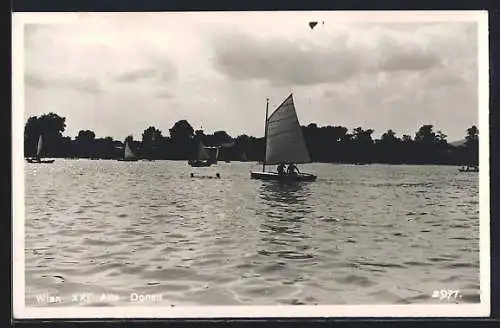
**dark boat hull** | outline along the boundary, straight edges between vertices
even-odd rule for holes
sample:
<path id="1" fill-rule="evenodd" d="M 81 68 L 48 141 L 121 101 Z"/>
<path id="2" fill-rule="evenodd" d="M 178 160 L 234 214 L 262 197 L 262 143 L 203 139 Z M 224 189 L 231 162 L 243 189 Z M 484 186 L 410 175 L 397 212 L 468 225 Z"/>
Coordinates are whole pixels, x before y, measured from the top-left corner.
<path id="1" fill-rule="evenodd" d="M 188 164 L 192 167 L 207 167 L 212 165 L 214 163 L 212 163 L 208 161 L 188 161 Z"/>
<path id="2" fill-rule="evenodd" d="M 52 163 L 56 160 L 47 160 L 33 159 L 29 158 L 27 159 L 26 159 L 28 163 L 33 163 L 48 164 Z"/>
<path id="3" fill-rule="evenodd" d="M 480 171 L 477 169 L 465 169 L 461 168 L 460 167 L 459 172 L 476 172 L 476 173 Z"/>
<path id="4" fill-rule="evenodd" d="M 268 180 L 288 182 L 295 181 L 315 181 L 317 177 L 314 175 L 305 173 L 295 174 L 290 174 L 292 175 L 287 174 L 281 175 L 277 173 L 271 172 L 251 172 L 251 178 L 253 179 Z"/>

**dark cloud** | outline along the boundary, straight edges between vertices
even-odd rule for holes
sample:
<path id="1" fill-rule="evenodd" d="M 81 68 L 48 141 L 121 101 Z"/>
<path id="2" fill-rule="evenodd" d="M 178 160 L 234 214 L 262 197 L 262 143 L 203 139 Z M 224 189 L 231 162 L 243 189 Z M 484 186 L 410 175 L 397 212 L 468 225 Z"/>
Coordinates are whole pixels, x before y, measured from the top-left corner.
<path id="1" fill-rule="evenodd" d="M 161 91 L 157 93 L 157 96 L 160 98 L 164 98 L 168 99 L 173 98 L 173 96 L 170 92 L 166 91 Z"/>
<path id="2" fill-rule="evenodd" d="M 338 36 L 330 43 L 320 46 L 301 41 L 292 41 L 284 39 L 268 40 L 260 40 L 244 35 L 234 35 L 216 39 L 214 43 L 214 65 L 219 72 L 235 80 L 249 80 L 253 79 L 266 80 L 278 85 L 285 84 L 309 85 L 323 83 L 335 83 L 345 81 L 361 73 L 383 71 L 417 71 L 426 70 L 437 67 L 442 63 L 438 55 L 428 50 L 424 50 L 415 45 L 391 41 L 374 48 L 353 47 L 348 44 L 346 36 Z"/>
<path id="3" fill-rule="evenodd" d="M 413 44 L 407 44 L 409 43 L 402 44 L 396 40 L 388 38 L 383 38 L 380 42 L 378 47 L 381 55 L 377 67 L 383 71 L 419 71 L 428 70 L 440 66 L 442 60 L 436 53 L 432 52 L 428 49 L 423 48 Z"/>
<path id="4" fill-rule="evenodd" d="M 366 68 L 361 59 L 363 55 L 345 46 L 329 49 L 313 45 L 284 39 L 274 40 L 259 40 L 246 36 L 227 36 L 218 40 L 214 43 L 215 57 L 215 66 L 220 72 L 233 79 L 239 80 L 256 79 L 268 80 L 276 84 L 282 84 L 291 83 L 299 85 L 307 85 L 326 82 L 339 82 L 350 78 Z M 339 42 L 345 44 L 345 39 Z"/>
<path id="5" fill-rule="evenodd" d="M 418 71 L 431 69 L 440 65 L 442 60 L 435 54 L 413 53 L 407 52 L 409 53 L 400 53 L 391 55 L 384 59 L 379 62 L 379 69 L 386 71 L 403 71 L 407 70 L 414 71 Z"/>
<path id="6" fill-rule="evenodd" d="M 33 87 L 40 88 L 44 88 L 48 86 L 48 85 L 47 81 L 42 78 L 32 74 L 27 73 L 24 77 L 25 81 L 26 84 Z"/>
<path id="7" fill-rule="evenodd" d="M 448 87 L 452 86 L 463 85 L 468 82 L 461 76 L 458 73 L 441 70 L 437 70 L 428 76 L 430 84 L 434 87 Z"/>
<path id="8" fill-rule="evenodd" d="M 163 82 L 168 82 L 177 79 L 177 70 L 175 66 L 169 62 L 163 62 L 157 63 L 154 67 L 146 68 L 123 73 L 115 77 L 115 81 L 121 83 L 129 83 L 136 82 L 140 80 L 149 79 L 153 79 L 155 78 Z"/>
<path id="9" fill-rule="evenodd" d="M 143 69 L 125 73 L 118 75 L 115 79 L 115 81 L 120 82 L 126 83 L 130 82 L 134 82 L 141 79 L 148 78 L 149 78 L 155 75 L 155 70 L 154 70 L 150 68 L 148 69 Z"/>
<path id="10" fill-rule="evenodd" d="M 78 91 L 87 93 L 96 94 L 101 92 L 101 86 L 99 82 L 93 79 L 87 78 L 45 78 L 35 74 L 27 73 L 25 75 L 25 82 L 26 84 L 36 88 L 45 88 L 52 87 L 72 89 Z"/>
<path id="11" fill-rule="evenodd" d="M 81 79 L 72 79 L 62 80 L 58 82 L 60 87 L 67 87 L 74 90 L 86 92 L 91 93 L 100 93 L 101 91 L 101 87 L 99 82 L 93 79 L 87 78 L 83 78 Z"/>
<path id="12" fill-rule="evenodd" d="M 339 96 L 340 94 L 339 92 L 335 90 L 330 90 L 328 89 L 323 92 L 323 97 L 328 98 L 334 98 Z"/>

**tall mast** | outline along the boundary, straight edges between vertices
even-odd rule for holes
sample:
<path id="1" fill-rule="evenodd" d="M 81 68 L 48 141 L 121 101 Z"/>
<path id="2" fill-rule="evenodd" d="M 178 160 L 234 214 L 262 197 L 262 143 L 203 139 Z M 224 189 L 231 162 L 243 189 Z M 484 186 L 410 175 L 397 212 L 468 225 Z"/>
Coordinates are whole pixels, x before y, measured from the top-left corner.
<path id="1" fill-rule="evenodd" d="M 264 144 L 264 151 L 263 168 L 263 172 L 265 172 L 266 151 L 267 147 L 267 127 L 268 119 L 267 121 L 268 116 L 268 112 L 269 98 L 266 98 L 266 110 L 265 123 L 265 127 Z"/>

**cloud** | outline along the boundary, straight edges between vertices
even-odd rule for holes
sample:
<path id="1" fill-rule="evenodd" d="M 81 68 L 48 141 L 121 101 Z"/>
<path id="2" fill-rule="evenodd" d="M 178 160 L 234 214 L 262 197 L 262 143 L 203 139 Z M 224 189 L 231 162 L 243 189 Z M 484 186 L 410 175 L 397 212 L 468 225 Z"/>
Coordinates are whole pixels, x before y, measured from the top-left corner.
<path id="1" fill-rule="evenodd" d="M 65 87 L 79 91 L 95 94 L 101 92 L 101 86 L 99 82 L 93 79 L 89 78 L 76 78 L 72 79 L 68 79 L 64 80 L 54 81 L 55 85 L 61 87 Z"/>
<path id="2" fill-rule="evenodd" d="M 37 88 L 44 88 L 48 86 L 48 85 L 47 81 L 40 77 L 33 74 L 26 73 L 24 77 L 25 83 L 30 86 Z"/>
<path id="3" fill-rule="evenodd" d="M 127 83 L 136 82 L 142 80 L 151 79 L 155 79 L 162 82 L 167 82 L 175 80 L 177 77 L 177 69 L 172 63 L 165 61 L 160 62 L 153 68 L 148 68 L 138 69 L 123 73 L 119 74 L 114 78 L 115 82 L 123 83 Z"/>
<path id="4" fill-rule="evenodd" d="M 418 71 L 432 69 L 441 65 L 441 58 L 434 52 L 408 40 L 386 39 L 372 46 L 368 43 L 358 44 L 349 39 L 348 34 L 339 34 L 321 45 L 302 40 L 276 39 L 262 39 L 243 34 L 220 37 L 213 42 L 214 54 L 214 67 L 225 76 L 235 80 L 265 80 L 278 85 L 287 84 L 310 85 L 324 83 L 335 83 L 342 82 L 363 73 L 370 73 L 398 71 Z"/>
<path id="5" fill-rule="evenodd" d="M 447 87 L 461 85 L 465 84 L 468 82 L 466 78 L 464 78 L 464 74 L 461 72 L 454 71 L 447 69 L 438 69 L 432 71 L 427 75 L 428 81 L 428 85 L 433 87 L 433 89 L 437 87 Z"/>
<path id="6" fill-rule="evenodd" d="M 170 99 L 174 97 L 170 92 L 166 91 L 159 91 L 157 94 L 157 95 L 159 98 Z"/>
<path id="7" fill-rule="evenodd" d="M 139 69 L 141 70 L 137 70 L 125 73 L 118 75 L 115 79 L 115 81 L 120 82 L 126 83 L 130 82 L 134 82 L 142 79 L 149 78 L 155 75 L 155 71 L 152 69 Z"/>
<path id="8" fill-rule="evenodd" d="M 383 71 L 415 71 L 428 70 L 437 67 L 441 65 L 441 59 L 438 55 L 427 50 L 423 50 L 416 47 L 411 48 L 407 47 L 402 47 L 394 46 L 390 48 L 385 48 L 384 52 L 388 53 L 387 56 L 382 56 L 378 64 L 378 68 Z"/>
<path id="9" fill-rule="evenodd" d="M 71 89 L 82 92 L 86 93 L 95 94 L 101 93 L 102 89 L 100 83 L 94 79 L 88 78 L 46 78 L 30 73 L 25 73 L 25 83 L 30 86 L 37 88 L 46 88 L 51 87 Z"/>
<path id="10" fill-rule="evenodd" d="M 215 60 L 215 66 L 218 71 L 231 79 L 240 80 L 267 80 L 275 84 L 289 84 L 308 85 L 329 82 L 339 82 L 349 78 L 368 68 L 363 62 L 361 54 L 348 47 L 344 47 L 346 39 L 337 39 L 338 43 L 344 44 L 332 49 L 310 43 L 293 41 L 285 39 L 278 39 L 262 40 L 246 35 L 233 35 L 221 37 L 214 42 Z"/>
<path id="11" fill-rule="evenodd" d="M 100 135 L 112 135 L 121 138 L 134 131 L 138 133 L 153 123 L 162 130 L 169 129 L 181 115 L 194 126 L 202 125 L 208 130 L 225 129 L 232 134 L 245 133 L 258 136 L 263 134 L 262 117 L 266 98 L 270 98 L 270 105 L 277 106 L 290 92 L 294 92 L 301 123 L 338 124 L 351 128 L 358 126 L 375 129 L 377 134 L 391 128 L 400 133 L 412 133 L 421 124 L 431 122 L 451 136 L 462 138 L 464 127 L 477 122 L 477 24 L 464 22 L 433 23 L 423 22 L 351 22 L 335 19 L 340 14 L 316 13 L 320 17 L 311 19 L 302 13 L 281 12 L 265 13 L 151 13 L 89 14 L 74 24 L 33 24 L 26 27 L 25 42 L 26 102 L 26 115 L 37 115 L 49 108 L 68 118 L 68 133 L 76 134 L 80 128 L 90 128 Z M 308 24 L 310 20 L 326 21 L 311 30 Z M 99 115 L 89 115 L 89 111 L 98 111 Z"/>
<path id="12" fill-rule="evenodd" d="M 110 21 L 104 20 L 96 24 L 69 24 L 65 26 L 54 24 L 32 24 L 25 26 L 25 71 L 32 75 L 27 82 L 34 86 L 41 87 L 49 87 L 54 86 L 70 88 L 77 90 L 96 93 L 103 87 L 109 92 L 114 92 L 120 89 L 119 84 L 142 83 L 140 90 L 144 91 L 160 83 L 175 81 L 178 75 L 176 64 L 172 62 L 164 47 L 157 46 L 153 41 L 160 43 L 161 39 L 157 38 L 150 42 L 137 31 L 126 33 L 123 29 L 112 25 Z M 130 92 L 124 84 L 122 91 Z M 139 84 L 133 87 L 139 90 Z"/>

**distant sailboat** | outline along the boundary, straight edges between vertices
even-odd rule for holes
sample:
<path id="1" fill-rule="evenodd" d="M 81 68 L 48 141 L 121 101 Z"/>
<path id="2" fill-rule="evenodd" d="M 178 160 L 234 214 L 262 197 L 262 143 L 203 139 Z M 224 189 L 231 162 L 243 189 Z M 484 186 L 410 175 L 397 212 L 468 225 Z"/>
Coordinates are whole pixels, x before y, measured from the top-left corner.
<path id="1" fill-rule="evenodd" d="M 220 147 L 218 146 L 214 146 L 216 147 L 204 147 L 208 152 L 209 158 L 209 162 L 210 160 L 211 164 L 217 164 L 217 163 L 220 158 Z"/>
<path id="2" fill-rule="evenodd" d="M 118 159 L 118 161 L 138 161 L 138 159 L 132 150 L 129 144 L 129 140 L 128 139 L 125 143 L 124 156 L 123 158 Z"/>
<path id="3" fill-rule="evenodd" d="M 235 142 L 233 141 L 230 142 L 222 143 L 218 146 L 217 145 L 216 159 L 217 161 L 221 159 L 225 161 L 223 162 L 229 163 L 231 162 L 229 154 L 230 153 L 230 149 L 234 147 L 235 146 Z M 221 154 L 222 152 L 222 156 Z"/>
<path id="4" fill-rule="evenodd" d="M 32 158 L 27 158 L 27 161 L 30 163 L 52 163 L 56 160 L 42 160 L 41 157 L 43 144 L 43 140 L 42 135 L 40 135 L 38 140 L 36 157 Z"/>
<path id="5" fill-rule="evenodd" d="M 246 153 L 244 150 L 241 156 L 241 161 L 245 162 L 248 161 L 248 157 L 247 159 Z"/>
<path id="6" fill-rule="evenodd" d="M 210 156 L 202 142 L 200 141 L 198 144 L 198 146 L 196 158 L 188 161 L 188 164 L 193 167 L 207 167 L 213 164 L 212 160 L 211 162 Z"/>
<path id="7" fill-rule="evenodd" d="M 265 148 L 265 159 L 263 163 L 262 171 L 251 172 L 251 179 L 287 181 L 312 181 L 316 180 L 316 176 L 311 174 L 298 172 L 291 173 L 265 172 L 265 165 L 292 164 L 298 164 L 311 162 L 298 119 L 295 108 L 292 94 L 290 94 L 282 104 L 268 117 L 268 100 L 266 105 L 265 136 L 266 145 Z"/>

